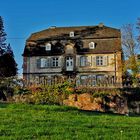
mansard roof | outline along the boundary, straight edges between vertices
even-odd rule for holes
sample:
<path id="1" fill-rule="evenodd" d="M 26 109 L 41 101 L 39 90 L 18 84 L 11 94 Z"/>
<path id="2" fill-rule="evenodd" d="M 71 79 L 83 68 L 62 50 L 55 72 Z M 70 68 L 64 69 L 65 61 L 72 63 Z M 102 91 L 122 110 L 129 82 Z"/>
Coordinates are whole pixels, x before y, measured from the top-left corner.
<path id="1" fill-rule="evenodd" d="M 118 29 L 113 28 L 105 26 L 104 25 L 100 26 L 96 25 L 98 26 L 83 26 L 67 27 L 51 27 L 45 30 L 40 31 L 32 34 L 31 35 L 27 40 L 27 42 L 30 41 L 35 41 L 47 39 L 55 39 L 64 38 L 68 37 L 69 39 L 69 34 L 70 32 L 74 32 L 74 38 L 79 37 L 86 38 L 90 37 L 95 38 L 114 38 L 112 37 L 116 38 L 119 37 L 119 39 L 121 35 L 120 34 L 120 30 Z"/>
<path id="2" fill-rule="evenodd" d="M 122 51 L 121 44 L 121 34 L 119 29 L 117 29 L 105 26 L 101 25 L 103 26 L 96 25 L 98 26 L 87 26 L 67 27 L 52 27 L 42 31 L 31 34 L 31 36 L 27 39 L 25 48 L 23 54 L 24 56 L 28 55 L 29 56 L 35 55 L 39 56 L 44 55 L 60 55 L 64 53 L 64 46 L 68 43 L 72 43 L 76 49 L 77 54 L 87 54 L 89 53 L 94 54 L 108 53 L 112 53 L 118 51 Z M 45 51 L 44 45 L 46 42 L 50 42 L 52 46 L 52 48 L 50 52 Z M 89 44 L 90 42 L 94 42 L 95 44 L 95 49 L 89 49 Z M 70 32 L 74 32 L 74 37 L 70 37 Z M 58 47 L 57 41 L 59 43 L 61 47 Z"/>

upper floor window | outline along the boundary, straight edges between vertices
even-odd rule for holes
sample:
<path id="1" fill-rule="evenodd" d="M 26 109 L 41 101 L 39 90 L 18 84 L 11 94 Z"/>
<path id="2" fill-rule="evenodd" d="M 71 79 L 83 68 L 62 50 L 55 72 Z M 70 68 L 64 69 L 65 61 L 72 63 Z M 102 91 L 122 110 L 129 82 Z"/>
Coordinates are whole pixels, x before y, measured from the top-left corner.
<path id="1" fill-rule="evenodd" d="M 103 56 L 98 56 L 94 57 L 96 58 L 96 66 L 107 66 L 109 62 L 107 61 L 109 60 L 107 55 Z"/>
<path id="2" fill-rule="evenodd" d="M 98 66 L 102 66 L 103 64 L 103 56 L 96 56 L 96 65 Z"/>
<path id="3" fill-rule="evenodd" d="M 80 66 L 89 66 L 90 64 L 88 61 L 88 57 L 86 56 L 81 56 L 80 59 Z"/>
<path id="4" fill-rule="evenodd" d="M 46 62 L 46 59 L 45 58 L 41 58 L 40 61 L 40 67 L 42 68 L 47 66 L 45 66 Z"/>
<path id="5" fill-rule="evenodd" d="M 42 58 L 37 60 L 37 67 L 40 68 L 44 68 L 57 67 L 59 66 L 59 58 L 57 57 L 52 57 L 54 58 L 49 57 L 47 58 Z"/>
<path id="6" fill-rule="evenodd" d="M 48 51 L 52 50 L 51 49 L 51 44 L 49 43 L 48 42 L 45 46 L 45 50 Z"/>
<path id="7" fill-rule="evenodd" d="M 59 66 L 58 63 L 59 65 L 58 57 L 54 57 L 53 59 L 52 57 L 52 67 L 58 67 Z"/>
<path id="8" fill-rule="evenodd" d="M 94 42 L 90 42 L 89 45 L 89 49 L 95 49 L 95 43 Z"/>
<path id="9" fill-rule="evenodd" d="M 51 62 L 50 58 L 41 58 L 39 63 L 38 61 L 39 64 L 37 65 L 40 65 L 41 69 L 42 68 L 50 67 L 51 66 Z"/>
<path id="10" fill-rule="evenodd" d="M 74 37 L 74 32 L 72 30 L 69 34 L 70 37 Z"/>

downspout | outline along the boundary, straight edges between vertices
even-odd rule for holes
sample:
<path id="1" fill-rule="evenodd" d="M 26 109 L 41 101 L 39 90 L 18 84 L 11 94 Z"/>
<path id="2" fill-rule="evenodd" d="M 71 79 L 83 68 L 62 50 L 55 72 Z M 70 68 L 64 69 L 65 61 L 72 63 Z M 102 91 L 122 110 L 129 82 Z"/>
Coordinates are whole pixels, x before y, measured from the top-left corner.
<path id="1" fill-rule="evenodd" d="M 114 54 L 115 66 L 114 65 L 115 73 L 115 85 L 116 83 L 116 51 Z"/>
<path id="2" fill-rule="evenodd" d="M 28 79 L 28 87 L 30 83 L 30 57 L 28 57 L 28 74 L 29 72 Z"/>

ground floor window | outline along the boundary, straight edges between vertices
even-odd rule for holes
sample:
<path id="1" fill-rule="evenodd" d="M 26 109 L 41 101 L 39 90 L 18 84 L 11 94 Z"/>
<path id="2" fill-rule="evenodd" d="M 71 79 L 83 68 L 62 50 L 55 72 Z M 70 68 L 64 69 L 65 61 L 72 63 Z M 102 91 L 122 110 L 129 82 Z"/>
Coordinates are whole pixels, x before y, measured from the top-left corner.
<path id="1" fill-rule="evenodd" d="M 96 75 L 82 75 L 80 78 L 80 84 L 83 85 L 88 85 L 95 86 L 96 84 Z"/>
<path id="2" fill-rule="evenodd" d="M 63 77 L 65 76 L 61 75 L 36 75 L 32 77 L 29 78 L 30 83 L 34 83 L 44 85 L 51 85 L 59 83 L 63 83 L 65 81 L 73 82 L 74 83 L 78 86 L 80 85 L 87 86 L 105 86 L 103 87 L 113 85 L 117 82 L 116 81 L 115 76 L 110 75 L 109 77 L 109 75 L 99 74 L 86 74 L 84 75 L 80 75 L 76 77 L 75 78 L 76 74 L 73 78 L 71 75 Z"/>
<path id="3" fill-rule="evenodd" d="M 80 78 L 80 84 L 83 85 L 87 85 L 88 81 L 88 76 L 86 75 L 82 75 Z"/>
<path id="4" fill-rule="evenodd" d="M 94 75 L 90 74 L 92 75 L 81 75 L 80 77 L 79 84 L 82 85 L 98 86 L 109 85 L 115 84 L 114 80 L 114 76 L 110 76 L 103 74 L 98 74 Z"/>

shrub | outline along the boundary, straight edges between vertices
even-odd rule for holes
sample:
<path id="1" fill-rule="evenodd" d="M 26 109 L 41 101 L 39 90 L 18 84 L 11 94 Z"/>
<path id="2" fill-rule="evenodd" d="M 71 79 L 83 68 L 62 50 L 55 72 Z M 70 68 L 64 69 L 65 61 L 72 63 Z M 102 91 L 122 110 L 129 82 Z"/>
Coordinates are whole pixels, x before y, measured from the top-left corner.
<path id="1" fill-rule="evenodd" d="M 92 87 L 88 87 L 80 86 L 82 87 L 77 87 L 75 90 L 75 91 L 77 94 L 88 93 L 92 94 L 94 97 L 101 97 L 107 95 L 114 95 L 118 94 L 118 95 L 122 93 L 122 91 L 120 89 L 116 88 L 102 88 Z"/>
<path id="2" fill-rule="evenodd" d="M 73 93 L 74 92 L 74 88 L 72 86 L 69 82 L 63 82 L 65 83 L 61 83 L 53 85 L 47 85 L 43 86 L 45 85 L 39 86 L 33 86 L 29 88 L 31 90 L 33 102 L 36 104 L 62 104 L 64 99 L 65 99 L 69 96 L 68 95 Z"/>

